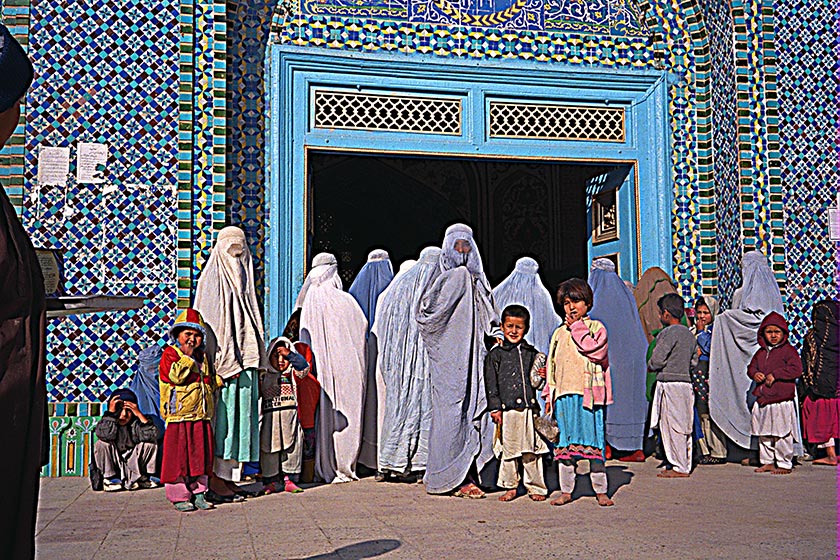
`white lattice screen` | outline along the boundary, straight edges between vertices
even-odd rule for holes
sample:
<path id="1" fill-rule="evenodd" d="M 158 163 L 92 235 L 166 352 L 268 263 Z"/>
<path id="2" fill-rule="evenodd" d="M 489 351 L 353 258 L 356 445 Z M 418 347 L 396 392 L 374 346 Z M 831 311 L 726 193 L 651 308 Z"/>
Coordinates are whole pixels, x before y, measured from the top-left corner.
<path id="1" fill-rule="evenodd" d="M 530 104 L 511 102 L 491 102 L 489 116 L 489 136 L 496 138 L 515 138 L 625 142 L 625 116 L 623 108 L 569 106 L 546 104 Z"/>
<path id="2" fill-rule="evenodd" d="M 364 93 L 330 90 L 314 90 L 313 127 L 321 129 L 376 130 L 431 134 L 460 135 L 462 128 L 461 118 L 462 112 L 460 99 L 452 98 Z"/>

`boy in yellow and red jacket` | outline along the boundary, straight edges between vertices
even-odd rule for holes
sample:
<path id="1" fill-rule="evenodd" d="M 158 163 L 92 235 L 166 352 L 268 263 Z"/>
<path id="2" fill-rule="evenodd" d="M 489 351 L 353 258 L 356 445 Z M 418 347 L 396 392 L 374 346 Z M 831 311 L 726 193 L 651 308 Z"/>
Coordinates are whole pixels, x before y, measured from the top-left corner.
<path id="1" fill-rule="evenodd" d="M 213 437 L 211 420 L 214 412 L 214 390 L 222 384 L 213 373 L 204 353 L 206 334 L 206 327 L 200 314 L 195 309 L 185 309 L 178 316 L 170 331 L 171 345 L 166 347 L 161 358 L 159 370 L 161 401 L 161 416 L 168 423 L 164 436 L 161 481 L 166 485 L 166 496 L 178 510 L 183 512 L 214 508 L 205 498 L 213 463 Z"/>

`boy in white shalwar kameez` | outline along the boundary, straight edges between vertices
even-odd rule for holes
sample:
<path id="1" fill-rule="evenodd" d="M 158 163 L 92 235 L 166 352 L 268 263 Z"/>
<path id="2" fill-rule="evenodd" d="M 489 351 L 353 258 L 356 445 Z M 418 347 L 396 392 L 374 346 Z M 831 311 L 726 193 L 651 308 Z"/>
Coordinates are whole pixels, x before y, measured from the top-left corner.
<path id="1" fill-rule="evenodd" d="M 692 442 L 694 395 L 689 373 L 696 368 L 698 360 L 696 339 L 689 329 L 680 323 L 684 312 L 684 301 L 678 294 L 666 294 L 657 301 L 661 321 L 665 328 L 656 336 L 656 344 L 648 363 L 649 371 L 656 371 L 656 384 L 651 413 L 651 429 L 658 427 L 667 459 L 672 468 L 658 474 L 662 478 L 684 478 L 690 476 L 692 464 Z"/>
<path id="2" fill-rule="evenodd" d="M 498 499 L 504 502 L 514 500 L 520 480 L 519 471 L 520 462 L 524 473 L 524 484 L 530 498 L 534 501 L 544 501 L 548 492 L 544 481 L 542 455 L 549 452 L 548 446 L 535 429 L 535 419 L 540 410 L 536 389 L 541 388 L 544 383 L 546 357 L 523 339 L 530 327 L 530 312 L 522 305 L 509 305 L 502 314 L 501 325 L 504 341 L 491 349 L 485 358 L 484 373 L 487 407 L 497 428 L 494 440 L 494 451 L 501 462 L 499 470 L 498 485 L 507 491 Z"/>

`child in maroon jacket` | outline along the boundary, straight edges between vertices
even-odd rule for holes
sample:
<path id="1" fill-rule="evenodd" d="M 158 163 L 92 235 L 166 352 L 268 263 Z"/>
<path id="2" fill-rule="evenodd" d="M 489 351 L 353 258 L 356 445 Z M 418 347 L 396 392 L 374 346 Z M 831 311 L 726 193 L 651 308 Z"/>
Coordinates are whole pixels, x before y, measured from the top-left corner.
<path id="1" fill-rule="evenodd" d="M 779 313 L 772 312 L 763 319 L 758 332 L 758 342 L 761 347 L 752 358 L 747 371 L 748 375 L 756 384 L 753 394 L 757 399 L 753 406 L 751 431 L 759 440 L 759 457 L 762 465 L 755 472 L 771 472 L 775 474 L 790 474 L 792 470 L 794 432 L 797 428 L 795 396 L 795 380 L 802 375 L 802 365 L 798 352 L 788 341 L 789 330 L 786 321 Z"/>

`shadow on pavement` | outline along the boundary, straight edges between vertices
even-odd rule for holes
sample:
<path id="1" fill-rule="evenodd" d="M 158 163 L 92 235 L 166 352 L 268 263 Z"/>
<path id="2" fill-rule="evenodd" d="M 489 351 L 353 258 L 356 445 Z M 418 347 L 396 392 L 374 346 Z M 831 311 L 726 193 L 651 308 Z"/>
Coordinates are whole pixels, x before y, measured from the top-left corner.
<path id="1" fill-rule="evenodd" d="M 608 486 L 607 496 L 613 497 L 621 487 L 629 484 L 634 475 L 626 466 L 606 466 Z M 575 489 L 572 495 L 574 500 L 583 497 L 594 497 L 595 493 L 592 487 L 590 478 L 588 474 L 577 474 Z"/>
<path id="2" fill-rule="evenodd" d="M 300 560 L 325 560 L 339 558 L 346 560 L 359 560 L 369 558 L 373 558 L 394 550 L 401 546 L 401 541 L 393 539 L 377 539 L 353 544 L 340 547 L 329 553 L 306 557 Z"/>

